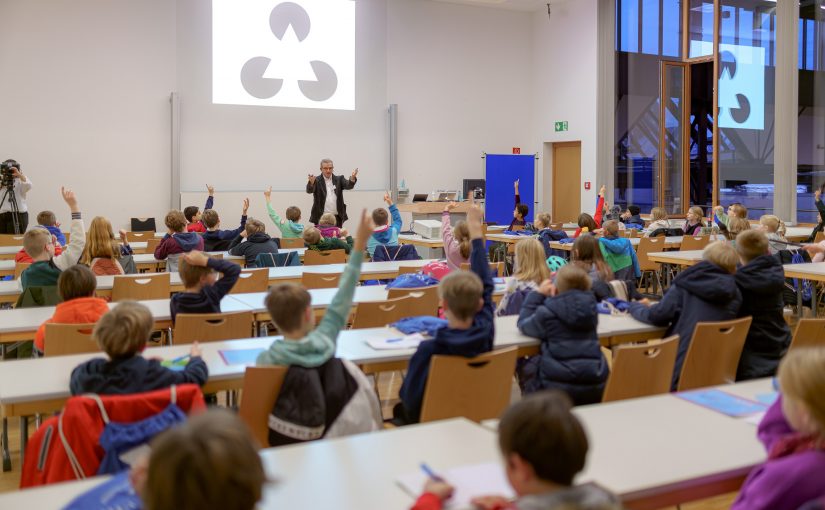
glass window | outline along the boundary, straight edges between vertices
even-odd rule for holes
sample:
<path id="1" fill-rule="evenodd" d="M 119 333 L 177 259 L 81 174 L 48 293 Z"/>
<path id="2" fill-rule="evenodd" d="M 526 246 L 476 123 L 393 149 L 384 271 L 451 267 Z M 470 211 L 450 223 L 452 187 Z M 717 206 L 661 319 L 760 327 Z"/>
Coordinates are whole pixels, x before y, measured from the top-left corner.
<path id="1" fill-rule="evenodd" d="M 714 13 L 714 4 L 713 0 L 689 0 L 688 12 L 689 54 L 690 58 L 713 55 Z"/>
<path id="2" fill-rule="evenodd" d="M 803 0 L 800 4 L 799 49 L 799 91 L 798 142 L 797 221 L 814 223 L 818 221 L 818 216 L 814 202 L 813 193 L 825 183 L 825 67 L 822 56 L 825 51 L 825 0 Z"/>

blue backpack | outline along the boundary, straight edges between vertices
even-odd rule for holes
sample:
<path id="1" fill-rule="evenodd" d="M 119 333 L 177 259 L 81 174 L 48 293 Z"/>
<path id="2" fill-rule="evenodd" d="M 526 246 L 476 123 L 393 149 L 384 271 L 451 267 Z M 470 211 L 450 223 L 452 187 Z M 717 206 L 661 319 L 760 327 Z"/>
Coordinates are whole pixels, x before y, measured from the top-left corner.
<path id="1" fill-rule="evenodd" d="M 406 273 L 400 275 L 392 281 L 386 286 L 387 289 L 396 288 L 415 288 L 432 286 L 439 284 L 439 281 L 431 276 L 420 273 Z"/>

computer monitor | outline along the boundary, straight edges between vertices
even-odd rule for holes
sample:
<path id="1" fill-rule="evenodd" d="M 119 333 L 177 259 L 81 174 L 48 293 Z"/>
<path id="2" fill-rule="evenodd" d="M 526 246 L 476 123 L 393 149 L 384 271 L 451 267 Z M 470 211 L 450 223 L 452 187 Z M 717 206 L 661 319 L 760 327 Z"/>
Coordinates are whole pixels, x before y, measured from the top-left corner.
<path id="1" fill-rule="evenodd" d="M 413 202 L 426 202 L 428 199 L 429 194 L 424 193 L 422 194 L 414 194 L 413 198 Z"/>
<path id="2" fill-rule="evenodd" d="M 480 189 L 481 196 L 477 196 L 476 198 L 484 198 L 486 189 L 485 183 L 485 179 L 463 179 L 463 196 L 465 200 L 470 198 L 470 194 L 473 190 Z"/>

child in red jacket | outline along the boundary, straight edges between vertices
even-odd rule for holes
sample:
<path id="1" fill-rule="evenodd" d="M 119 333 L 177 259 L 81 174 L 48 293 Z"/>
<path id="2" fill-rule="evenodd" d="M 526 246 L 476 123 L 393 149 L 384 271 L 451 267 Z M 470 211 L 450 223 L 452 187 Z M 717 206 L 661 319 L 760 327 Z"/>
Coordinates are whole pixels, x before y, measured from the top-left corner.
<path id="1" fill-rule="evenodd" d="M 94 296 L 96 288 L 96 277 L 88 267 L 83 265 L 75 265 L 60 273 L 58 281 L 58 292 L 63 302 L 57 305 L 53 316 L 40 326 L 35 336 L 34 345 L 40 353 L 44 353 L 46 323 L 74 324 L 96 323 L 100 317 L 110 310 L 105 300 Z"/>

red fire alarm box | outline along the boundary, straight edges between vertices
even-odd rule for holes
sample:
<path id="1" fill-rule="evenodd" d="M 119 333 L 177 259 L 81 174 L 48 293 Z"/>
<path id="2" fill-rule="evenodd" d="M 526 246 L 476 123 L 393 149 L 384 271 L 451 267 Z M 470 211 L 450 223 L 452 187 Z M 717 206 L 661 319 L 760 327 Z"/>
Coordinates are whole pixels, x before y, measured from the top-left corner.
<path id="1" fill-rule="evenodd" d="M 584 184 L 584 188 L 585 190 L 589 190 L 591 189 L 591 185 L 590 181 L 585 181 Z"/>
<path id="2" fill-rule="evenodd" d="M 512 154 L 517 155 L 521 153 L 520 148 L 518 147 L 513 147 L 512 150 Z"/>

